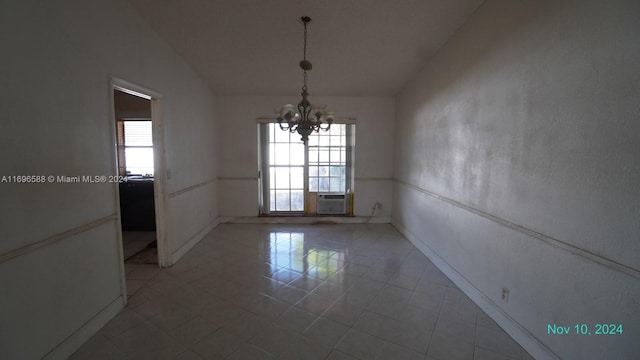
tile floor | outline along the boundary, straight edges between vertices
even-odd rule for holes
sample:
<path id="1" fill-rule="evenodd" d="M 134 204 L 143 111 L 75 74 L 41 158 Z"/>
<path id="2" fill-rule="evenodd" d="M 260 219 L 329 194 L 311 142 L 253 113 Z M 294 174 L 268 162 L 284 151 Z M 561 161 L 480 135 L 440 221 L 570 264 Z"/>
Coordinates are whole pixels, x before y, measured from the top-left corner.
<path id="1" fill-rule="evenodd" d="M 122 235 L 123 245 L 123 253 L 126 264 L 158 264 L 156 233 L 155 231 L 123 231 Z"/>
<path id="2" fill-rule="evenodd" d="M 161 270 L 151 265 L 126 265 L 129 300 L 127 307 L 74 354 L 70 359 L 341 359 L 428 359 L 432 360 L 481 359 L 532 359 L 529 355 L 489 318 L 401 234 L 387 224 L 312 225 L 220 225 L 173 267 Z"/>

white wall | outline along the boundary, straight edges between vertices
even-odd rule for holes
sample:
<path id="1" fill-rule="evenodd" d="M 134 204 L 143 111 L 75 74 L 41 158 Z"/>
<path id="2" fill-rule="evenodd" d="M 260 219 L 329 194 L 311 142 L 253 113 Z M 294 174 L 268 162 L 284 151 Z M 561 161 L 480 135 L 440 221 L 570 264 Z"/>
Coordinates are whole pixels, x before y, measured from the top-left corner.
<path id="1" fill-rule="evenodd" d="M 2 130 L 0 136 L 2 175 L 115 175 L 114 119 L 111 99 L 110 76 L 115 76 L 162 94 L 166 164 L 172 177 L 167 181 L 169 246 L 175 260 L 195 238 L 213 224 L 217 216 L 215 149 L 214 97 L 193 72 L 144 22 L 125 0 L 105 1 L 4 1 L 0 13 L 0 34 L 2 44 L 0 93 Z M 0 183 L 0 239 L 0 335 L 0 359 L 65 358 L 124 306 L 121 288 L 121 247 L 117 234 L 118 228 L 116 184 L 28 184 Z"/>
<path id="2" fill-rule="evenodd" d="M 275 117 L 274 110 L 287 103 L 297 104 L 300 100 L 300 96 L 219 96 L 217 98 L 221 130 L 223 129 L 218 139 L 220 157 L 219 177 L 220 211 L 221 217 L 252 217 L 258 215 L 258 152 L 256 119 L 260 117 Z M 391 202 L 391 188 L 393 149 L 393 121 L 395 114 L 395 100 L 390 97 L 317 97 L 310 94 L 311 102 L 324 104 L 339 117 L 349 117 L 356 118 L 355 161 L 354 208 L 356 216 L 369 216 L 376 201 L 380 201 L 383 205 L 382 210 L 377 210 L 375 216 L 382 218 L 390 216 Z"/>
<path id="3" fill-rule="evenodd" d="M 640 189 L 640 40 L 640 4 L 636 1 L 487 1 L 397 98 L 397 127 L 395 141 L 393 222 L 482 307 L 532 353 L 541 358 L 557 357 L 570 359 L 635 358 L 640 354 Z M 623 324 L 625 334 L 609 336 L 547 335 L 548 323 L 567 326 L 584 323 L 592 327 L 601 322 Z M 501 299 L 502 288 L 511 290 L 508 303 Z"/>

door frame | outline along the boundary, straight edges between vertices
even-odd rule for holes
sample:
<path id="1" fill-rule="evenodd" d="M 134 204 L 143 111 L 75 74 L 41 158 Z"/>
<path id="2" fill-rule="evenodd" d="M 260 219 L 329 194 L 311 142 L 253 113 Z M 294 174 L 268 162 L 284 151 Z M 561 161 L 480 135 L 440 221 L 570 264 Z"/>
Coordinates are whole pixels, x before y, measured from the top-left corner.
<path id="1" fill-rule="evenodd" d="M 112 171 L 114 175 L 118 175 L 117 137 L 115 123 L 116 123 L 115 112 L 114 89 L 150 100 L 154 157 L 154 199 L 156 226 L 156 234 L 158 253 L 158 262 L 160 267 L 171 267 L 171 253 L 167 236 L 168 201 L 167 186 L 167 174 L 164 124 L 162 115 L 162 94 L 147 88 L 111 75 L 109 83 L 110 111 L 109 124 L 113 154 Z M 123 287 L 124 294 L 126 294 L 126 286 L 124 278 L 124 256 L 122 246 L 122 235 L 119 190 L 119 184 L 114 182 L 114 190 L 116 205 L 118 235 L 120 247 L 120 257 Z"/>

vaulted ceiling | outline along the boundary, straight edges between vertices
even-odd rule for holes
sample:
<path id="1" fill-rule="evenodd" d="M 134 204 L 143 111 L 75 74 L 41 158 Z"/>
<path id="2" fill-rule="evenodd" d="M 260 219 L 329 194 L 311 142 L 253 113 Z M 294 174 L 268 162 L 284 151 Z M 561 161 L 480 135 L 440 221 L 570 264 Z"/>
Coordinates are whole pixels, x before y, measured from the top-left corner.
<path id="1" fill-rule="evenodd" d="M 192 67 L 208 84 L 214 93 L 221 95 L 289 95 L 299 93 L 302 85 L 302 71 L 297 64 L 302 59 L 303 41 L 303 27 L 300 16 L 310 16 L 312 20 L 308 27 L 308 57 L 314 68 L 309 74 L 309 91 L 315 95 L 338 95 L 353 96 L 394 95 L 411 79 L 481 4 L 482 0 L 182 0 L 129 0 L 160 36 L 164 38 Z"/>

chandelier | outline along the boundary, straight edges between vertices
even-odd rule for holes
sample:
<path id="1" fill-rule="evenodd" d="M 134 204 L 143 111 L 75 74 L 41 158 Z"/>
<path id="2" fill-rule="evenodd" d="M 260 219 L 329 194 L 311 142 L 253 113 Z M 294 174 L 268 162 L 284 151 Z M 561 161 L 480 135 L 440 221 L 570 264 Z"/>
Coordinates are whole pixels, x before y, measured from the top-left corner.
<path id="1" fill-rule="evenodd" d="M 334 119 L 333 113 L 325 111 L 326 105 L 311 105 L 308 99 L 307 76 L 307 71 L 312 70 L 312 64 L 306 59 L 307 39 L 307 24 L 312 20 L 307 16 L 301 17 L 304 27 L 304 42 L 303 59 L 299 64 L 304 73 L 302 91 L 302 99 L 295 108 L 292 104 L 285 105 L 278 111 L 279 115 L 277 119 L 281 129 L 293 133 L 298 132 L 301 136 L 301 140 L 306 144 L 309 136 L 312 132 L 321 130 L 328 131 Z"/>

